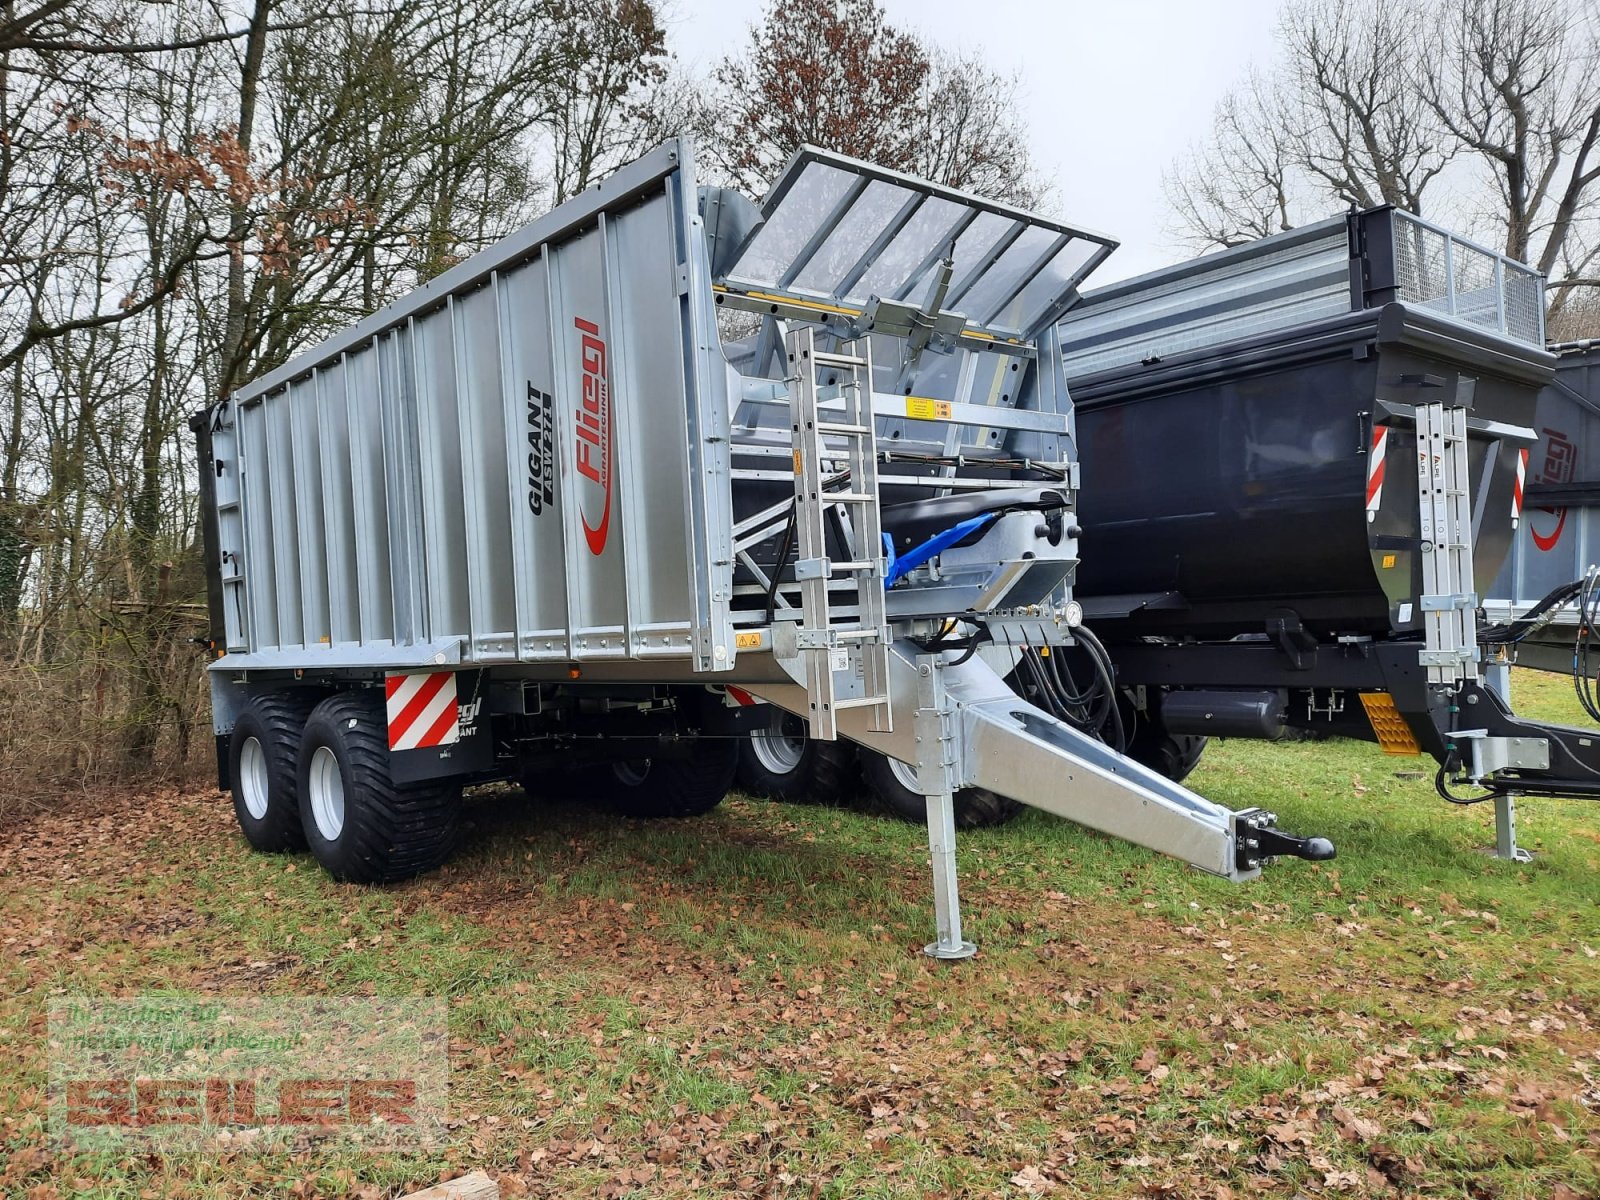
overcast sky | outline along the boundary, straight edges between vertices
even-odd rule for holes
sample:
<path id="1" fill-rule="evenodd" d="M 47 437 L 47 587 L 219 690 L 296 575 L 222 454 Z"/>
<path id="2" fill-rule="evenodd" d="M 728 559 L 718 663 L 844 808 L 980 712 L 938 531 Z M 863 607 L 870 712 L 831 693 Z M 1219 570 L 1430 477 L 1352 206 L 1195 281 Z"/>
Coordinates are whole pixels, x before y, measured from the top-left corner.
<path id="1" fill-rule="evenodd" d="M 1059 215 L 1118 239 L 1122 245 L 1089 281 L 1101 284 L 1166 265 L 1188 255 L 1169 231 L 1171 222 L 1161 185 L 1162 172 L 1208 130 L 1214 104 L 1255 62 L 1271 62 L 1278 0 L 926 0 L 881 0 L 892 24 L 948 46 L 975 49 L 999 71 L 1020 73 L 1026 121 L 1036 162 L 1056 184 Z M 741 44 L 763 8 L 758 0 L 670 0 L 672 47 L 686 65 L 706 66 Z"/>

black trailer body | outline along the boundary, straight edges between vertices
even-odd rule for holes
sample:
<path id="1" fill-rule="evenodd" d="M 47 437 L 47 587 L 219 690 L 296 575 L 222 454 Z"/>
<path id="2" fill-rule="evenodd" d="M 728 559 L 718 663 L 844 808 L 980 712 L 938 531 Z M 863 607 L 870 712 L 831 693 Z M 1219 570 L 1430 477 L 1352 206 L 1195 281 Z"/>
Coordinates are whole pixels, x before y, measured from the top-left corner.
<path id="1" fill-rule="evenodd" d="M 1144 718 L 1171 735 L 1281 736 L 1295 728 L 1374 739 L 1393 752 L 1426 752 L 1441 762 L 1441 776 L 1468 778 L 1495 792 L 1591 795 L 1600 759 L 1591 734 L 1520 722 L 1485 679 L 1493 666 L 1479 646 L 1477 606 L 1507 559 L 1521 515 L 1538 402 L 1557 362 L 1543 347 L 1542 280 L 1525 268 L 1388 207 L 1356 213 L 1090 293 L 1061 325 L 1083 456 L 1083 557 L 1074 592 L 1115 660 L 1119 682 L 1139 696 Z"/>

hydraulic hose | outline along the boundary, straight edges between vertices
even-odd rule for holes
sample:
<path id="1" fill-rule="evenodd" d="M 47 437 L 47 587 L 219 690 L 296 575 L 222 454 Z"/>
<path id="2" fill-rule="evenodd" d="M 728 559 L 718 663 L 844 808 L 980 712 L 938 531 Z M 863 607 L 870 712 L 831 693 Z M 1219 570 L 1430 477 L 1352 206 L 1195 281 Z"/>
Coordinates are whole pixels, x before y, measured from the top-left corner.
<path id="1" fill-rule="evenodd" d="M 1128 738 L 1118 699 L 1114 668 L 1104 644 L 1088 629 L 1079 627 L 1074 634 L 1079 647 L 1089 659 L 1092 681 L 1081 688 L 1064 649 L 1059 648 L 1048 654 L 1032 648 L 1024 648 L 1018 667 L 1019 680 L 1032 691 L 1034 700 L 1064 722 L 1106 744 L 1119 753 L 1126 752 Z"/>

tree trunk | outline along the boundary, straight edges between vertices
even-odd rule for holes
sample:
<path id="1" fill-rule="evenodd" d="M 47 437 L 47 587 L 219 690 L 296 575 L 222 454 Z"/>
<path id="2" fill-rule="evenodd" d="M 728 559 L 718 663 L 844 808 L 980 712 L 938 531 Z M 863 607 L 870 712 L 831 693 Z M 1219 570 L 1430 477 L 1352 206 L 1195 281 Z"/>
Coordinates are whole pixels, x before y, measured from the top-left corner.
<path id="1" fill-rule="evenodd" d="M 241 381 L 248 357 L 248 328 L 249 306 L 245 274 L 244 243 L 249 233 L 250 219 L 247 199 L 234 202 L 228 240 L 230 252 L 227 287 L 227 307 L 220 378 L 221 395 L 231 394 Z M 248 159 L 251 150 L 262 68 L 266 49 L 269 22 L 274 0 L 256 0 L 247 33 L 240 83 L 240 106 L 237 138 L 241 150 Z"/>

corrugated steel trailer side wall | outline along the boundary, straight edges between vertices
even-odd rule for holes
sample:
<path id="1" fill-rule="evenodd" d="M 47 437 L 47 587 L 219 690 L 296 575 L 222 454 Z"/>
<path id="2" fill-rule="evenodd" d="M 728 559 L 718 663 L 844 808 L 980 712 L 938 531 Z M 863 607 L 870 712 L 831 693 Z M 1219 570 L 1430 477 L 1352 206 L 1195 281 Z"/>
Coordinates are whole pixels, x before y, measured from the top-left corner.
<path id="1" fill-rule="evenodd" d="M 727 370 L 716 331 L 690 164 L 679 142 L 670 142 L 599 186 L 238 394 L 215 429 L 228 658 L 222 669 L 617 659 L 691 659 L 690 671 L 731 665 Z"/>

